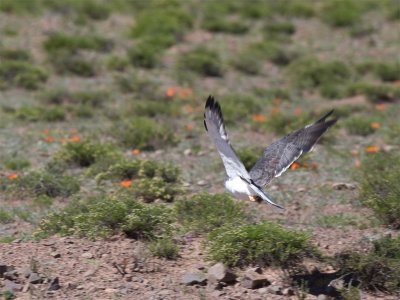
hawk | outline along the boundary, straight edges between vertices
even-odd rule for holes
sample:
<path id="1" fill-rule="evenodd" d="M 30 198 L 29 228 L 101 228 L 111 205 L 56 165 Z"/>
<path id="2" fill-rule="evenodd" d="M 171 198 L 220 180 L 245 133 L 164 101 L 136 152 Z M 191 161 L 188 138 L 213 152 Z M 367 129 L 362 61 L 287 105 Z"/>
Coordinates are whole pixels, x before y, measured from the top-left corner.
<path id="1" fill-rule="evenodd" d="M 336 123 L 337 119 L 326 120 L 333 113 L 333 109 L 314 123 L 292 132 L 268 146 L 250 171 L 248 172 L 232 147 L 226 132 L 221 108 L 218 102 L 210 95 L 205 103 L 204 122 L 205 129 L 216 147 L 222 159 L 226 172 L 225 185 L 226 189 L 239 199 L 247 199 L 258 202 L 265 202 L 282 209 L 283 207 L 275 203 L 267 193 L 263 189 L 273 178 L 281 175 L 293 162 L 299 158 L 301 154 L 311 151 L 321 136 L 330 127 Z"/>

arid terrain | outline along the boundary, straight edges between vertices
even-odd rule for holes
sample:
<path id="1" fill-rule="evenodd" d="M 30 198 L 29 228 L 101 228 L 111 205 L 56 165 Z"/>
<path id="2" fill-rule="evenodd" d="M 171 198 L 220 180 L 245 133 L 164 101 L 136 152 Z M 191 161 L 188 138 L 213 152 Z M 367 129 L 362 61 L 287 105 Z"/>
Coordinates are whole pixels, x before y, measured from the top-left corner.
<path id="1" fill-rule="evenodd" d="M 5 299 L 300 299 L 400 299 L 400 191 L 398 183 L 400 176 L 400 4 L 398 0 L 290 0 L 284 1 L 106 0 L 0 0 L 0 295 Z M 265 189 L 285 210 L 262 204 L 233 199 L 224 189 L 224 167 L 204 128 L 203 117 L 205 101 L 210 94 L 220 102 L 231 143 L 249 170 L 268 145 L 292 131 L 315 121 L 332 109 L 338 121 L 320 140 L 313 151 L 304 155 L 281 176 L 274 179 Z"/>

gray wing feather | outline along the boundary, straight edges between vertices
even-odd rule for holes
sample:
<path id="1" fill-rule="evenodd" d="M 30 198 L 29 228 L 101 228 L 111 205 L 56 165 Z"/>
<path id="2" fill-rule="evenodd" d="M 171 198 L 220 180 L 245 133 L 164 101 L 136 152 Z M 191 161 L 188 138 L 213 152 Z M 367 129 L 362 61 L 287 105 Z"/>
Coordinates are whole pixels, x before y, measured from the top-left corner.
<path id="1" fill-rule="evenodd" d="M 221 109 L 217 101 L 215 101 L 213 97 L 209 96 L 206 103 L 205 107 L 204 118 L 204 126 L 215 145 L 221 157 L 225 167 L 228 177 L 232 178 L 236 176 L 240 176 L 244 178 L 249 179 L 250 177 L 242 162 L 241 162 L 231 145 L 227 134 L 225 128 L 222 114 Z"/>
<path id="2" fill-rule="evenodd" d="M 337 119 L 327 120 L 325 119 L 332 114 L 333 110 L 332 110 L 318 121 L 291 133 L 267 147 L 260 158 L 249 172 L 250 176 L 257 185 L 264 186 L 270 182 L 273 178 L 281 175 L 293 162 L 299 158 L 302 153 L 311 151 L 313 147 L 325 131 L 331 126 L 336 123 Z"/>

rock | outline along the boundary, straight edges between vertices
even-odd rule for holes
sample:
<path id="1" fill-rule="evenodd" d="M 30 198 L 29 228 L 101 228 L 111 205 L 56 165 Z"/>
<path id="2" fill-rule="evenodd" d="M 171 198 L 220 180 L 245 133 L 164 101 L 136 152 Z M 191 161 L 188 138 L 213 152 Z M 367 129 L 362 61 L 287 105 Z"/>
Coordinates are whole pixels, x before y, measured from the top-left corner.
<path id="1" fill-rule="evenodd" d="M 207 278 L 201 273 L 187 273 L 183 275 L 181 282 L 186 285 L 193 285 L 197 284 L 201 285 L 205 285 L 207 281 Z"/>
<path id="2" fill-rule="evenodd" d="M 61 254 L 57 252 L 51 252 L 50 255 L 54 258 L 60 258 L 61 256 Z"/>
<path id="3" fill-rule="evenodd" d="M 32 270 L 28 267 L 26 267 L 20 270 L 20 274 L 23 275 L 24 278 L 28 278 L 32 272 Z"/>
<path id="4" fill-rule="evenodd" d="M 43 282 L 43 278 L 37 273 L 35 272 L 33 272 L 29 275 L 28 282 L 34 284 L 38 284 Z"/>
<path id="5" fill-rule="evenodd" d="M 293 296 L 295 294 L 293 289 L 290 287 L 283 289 L 283 295 L 288 296 Z"/>
<path id="6" fill-rule="evenodd" d="M 264 288 L 261 288 L 257 290 L 259 294 L 264 294 L 268 293 L 268 288 L 266 287 L 262 287 Z"/>
<path id="7" fill-rule="evenodd" d="M 272 284 L 268 281 L 269 280 L 259 273 L 256 272 L 256 270 L 247 270 L 241 280 L 241 284 L 244 288 L 251 289 L 256 289 Z"/>
<path id="8" fill-rule="evenodd" d="M 203 180 L 199 180 L 197 183 L 197 185 L 202 186 L 208 185 L 207 184 L 207 182 Z"/>
<path id="9" fill-rule="evenodd" d="M 183 153 L 185 156 L 190 156 L 192 154 L 192 150 L 189 148 L 190 149 L 185 149 Z"/>
<path id="10" fill-rule="evenodd" d="M 328 297 L 326 295 L 322 294 L 320 294 L 319 296 L 318 294 L 317 300 L 328 300 Z"/>
<path id="11" fill-rule="evenodd" d="M 351 183 L 347 183 L 339 182 L 340 183 L 336 183 L 332 184 L 333 189 L 338 190 L 352 190 L 356 189 L 356 185 Z"/>
<path id="12" fill-rule="evenodd" d="M 10 291 L 17 292 L 21 291 L 23 287 L 21 284 L 19 284 L 7 279 L 4 280 L 4 285 L 5 289 Z"/>
<path id="13" fill-rule="evenodd" d="M 209 268 L 207 276 L 207 279 L 212 282 L 235 283 L 237 276 L 228 268 L 222 263 L 218 263 Z"/>
<path id="14" fill-rule="evenodd" d="M 54 291 L 60 289 L 61 287 L 59 283 L 59 279 L 60 278 L 56 277 L 52 279 L 51 279 L 48 289 L 48 291 Z"/>
<path id="15" fill-rule="evenodd" d="M 85 252 L 81 254 L 81 257 L 87 259 L 92 259 L 93 258 L 93 254 L 89 252 Z"/>
<path id="16" fill-rule="evenodd" d="M 278 295 L 282 295 L 283 294 L 282 291 L 282 287 L 279 285 L 272 285 L 268 287 L 268 292 L 272 294 Z"/>
<path id="17" fill-rule="evenodd" d="M 11 269 L 11 270 L 4 273 L 3 275 L 4 279 L 15 280 L 18 278 L 18 274 L 17 270 L 13 269 Z"/>
<path id="18" fill-rule="evenodd" d="M 13 267 L 5 265 L 0 265 L 0 278 L 3 278 L 4 277 L 4 273 L 5 273 L 12 270 L 13 268 Z"/>

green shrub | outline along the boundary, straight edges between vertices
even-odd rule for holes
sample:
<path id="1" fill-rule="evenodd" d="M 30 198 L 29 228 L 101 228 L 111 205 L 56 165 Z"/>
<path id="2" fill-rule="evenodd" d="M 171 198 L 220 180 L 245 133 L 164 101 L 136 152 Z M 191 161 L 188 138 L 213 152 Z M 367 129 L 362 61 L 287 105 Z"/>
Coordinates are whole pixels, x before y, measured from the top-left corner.
<path id="1" fill-rule="evenodd" d="M 134 46 L 129 49 L 127 54 L 132 65 L 136 67 L 141 67 L 150 69 L 155 67 L 159 65 L 161 60 L 162 52 L 163 48 L 155 47 L 153 43 L 146 41 L 141 41 Z"/>
<path id="2" fill-rule="evenodd" d="M 110 16 L 112 6 L 108 2 L 104 1 L 88 0 L 78 0 L 80 1 L 72 0 L 66 0 L 61 2 L 56 0 L 45 0 L 44 3 L 45 7 L 53 11 L 70 17 L 75 20 L 83 22 L 87 18 L 94 20 L 105 20 Z"/>
<path id="3" fill-rule="evenodd" d="M 172 3 L 164 2 L 163 5 L 155 6 L 152 8 L 143 10 L 138 16 L 134 26 L 132 29 L 132 35 L 135 37 L 158 36 L 174 37 L 174 38 L 182 36 L 184 32 L 191 28 L 193 24 L 193 19 L 191 15 L 183 9 L 181 4 L 178 2 Z"/>
<path id="4" fill-rule="evenodd" d="M 75 193 L 79 191 L 80 187 L 79 181 L 75 177 L 71 176 L 67 176 L 59 175 L 52 174 L 46 171 L 32 171 L 24 175 L 18 177 L 10 183 L 10 190 L 28 196 L 33 196 L 40 197 L 38 196 L 59 197 L 68 197 Z"/>
<path id="5" fill-rule="evenodd" d="M 400 177 L 400 169 L 393 166 L 398 166 L 400 162 L 400 155 L 395 153 L 377 153 L 368 155 L 365 159 L 362 160 L 361 167 L 355 178 L 360 183 L 360 200 L 362 204 L 372 209 L 378 219 L 384 223 L 392 226 L 398 228 L 400 227 L 400 202 L 398 201 L 400 198 L 400 188 L 398 184 L 398 180 Z"/>
<path id="6" fill-rule="evenodd" d="M 31 59 L 31 54 L 27 51 L 23 49 L 15 48 L 1 48 L 0 51 L 0 59 L 5 60 L 24 61 L 30 61 Z"/>
<path id="7" fill-rule="evenodd" d="M 116 84 L 123 93 L 134 93 L 138 96 L 143 99 L 156 100 L 159 96 L 159 92 L 158 88 L 159 84 L 156 81 L 152 80 L 145 76 L 140 76 L 134 73 L 131 74 L 116 76 L 115 81 Z"/>
<path id="8" fill-rule="evenodd" d="M 106 61 L 106 65 L 108 70 L 114 71 L 118 71 L 120 72 L 125 71 L 129 63 L 129 61 L 127 58 L 119 56 L 113 55 L 109 57 L 108 57 Z"/>
<path id="9" fill-rule="evenodd" d="M 366 60 L 358 63 L 355 66 L 356 70 L 362 75 L 364 75 L 367 73 L 373 73 L 377 77 L 383 81 L 388 82 L 399 80 L 400 78 L 399 72 L 400 68 L 400 62 L 398 61 L 391 62 L 375 61 Z"/>
<path id="10" fill-rule="evenodd" d="M 305 58 L 300 58 L 292 62 L 287 69 L 287 74 L 292 84 L 293 85 L 299 88 L 306 89 L 317 89 L 325 96 L 332 98 L 344 93 L 345 92 L 339 89 L 344 89 L 344 84 L 347 84 L 353 77 L 352 71 L 346 63 L 339 61 L 332 60 L 330 61 L 324 61 L 311 57 L 303 57 Z"/>
<path id="11" fill-rule="evenodd" d="M 225 120 L 227 124 L 233 124 L 238 121 L 249 117 L 252 113 L 258 113 L 262 109 L 265 104 L 260 99 L 250 95 L 228 94 L 220 97 L 220 101 L 223 111 Z"/>
<path id="12" fill-rule="evenodd" d="M 26 168 L 30 167 L 31 164 L 29 160 L 23 157 L 15 156 L 9 157 L 3 161 L 4 166 L 8 169 L 13 170 L 22 170 Z"/>
<path id="13" fill-rule="evenodd" d="M 152 178 L 156 177 L 160 178 L 167 183 L 177 183 L 179 180 L 180 169 L 171 163 L 165 162 L 160 162 L 152 160 L 141 160 L 135 159 L 131 160 L 123 159 L 118 162 L 112 165 L 104 172 L 98 175 L 96 178 L 98 182 L 108 179 L 121 181 L 122 180 L 127 180 L 139 178 Z"/>
<path id="14" fill-rule="evenodd" d="M 92 108 L 102 107 L 109 98 L 109 93 L 103 90 L 89 91 L 88 90 L 82 91 L 70 92 L 64 89 L 53 89 L 45 91 L 42 95 L 41 99 L 48 104 L 61 105 L 79 105 L 88 106 Z"/>
<path id="15" fill-rule="evenodd" d="M 400 98 L 400 88 L 396 86 L 389 84 L 379 84 L 360 82 L 356 82 L 348 85 L 346 89 L 348 95 L 357 95 L 362 94 L 366 96 L 368 100 L 374 103 L 379 103 L 385 101 L 393 101 Z"/>
<path id="16" fill-rule="evenodd" d="M 375 132 L 377 130 L 371 126 L 371 123 L 375 121 L 376 119 L 372 117 L 360 116 L 353 116 L 345 120 L 344 124 L 346 128 L 349 133 L 357 135 L 366 136 Z"/>
<path id="17" fill-rule="evenodd" d="M 0 207 L 0 224 L 4 224 L 12 222 L 14 218 L 12 214 L 9 210 L 3 209 L 5 208 Z"/>
<path id="18" fill-rule="evenodd" d="M 6 88 L 10 86 L 14 86 L 21 87 L 27 89 L 36 89 L 43 83 L 47 81 L 48 76 L 45 70 L 41 68 L 24 61 L 5 60 L 5 61 L 0 62 L 0 88 Z"/>
<path id="19" fill-rule="evenodd" d="M 257 42 L 249 45 L 248 49 L 244 51 L 249 55 L 256 57 L 260 59 L 266 59 L 279 66 L 287 65 L 296 59 L 300 56 L 300 52 L 293 48 L 288 47 L 288 45 L 279 44 L 275 41 L 263 41 L 261 42 Z"/>
<path id="20" fill-rule="evenodd" d="M 166 124 L 160 125 L 150 118 L 138 117 L 131 120 L 124 120 L 116 123 L 111 132 L 118 141 L 123 145 L 130 148 L 137 148 L 143 150 L 153 150 L 177 144 L 177 139 L 171 127 Z"/>
<path id="21" fill-rule="evenodd" d="M 163 115 L 174 117 L 179 116 L 181 107 L 179 103 L 173 102 L 164 102 L 144 100 L 134 100 L 131 107 L 125 110 L 126 117 L 134 115 L 136 116 L 153 117 Z"/>
<path id="22" fill-rule="evenodd" d="M 187 52 L 182 54 L 179 58 L 178 63 L 178 68 L 183 70 L 192 71 L 205 76 L 210 76 L 221 77 L 223 74 L 223 69 L 221 59 L 217 51 L 207 48 L 203 46 L 200 46 Z"/>
<path id="23" fill-rule="evenodd" d="M 113 46 L 113 42 L 101 36 L 95 35 L 88 35 L 84 36 L 80 35 L 69 35 L 60 31 L 55 33 L 51 34 L 43 44 L 44 49 L 51 55 L 57 55 L 59 51 L 63 51 L 74 52 L 81 49 L 92 50 L 102 52 L 109 52 Z"/>
<path id="24" fill-rule="evenodd" d="M 119 157 L 117 151 L 116 147 L 111 144 L 96 143 L 89 141 L 81 141 L 77 142 L 68 142 L 54 155 L 54 159 L 63 161 L 68 164 L 72 164 L 76 166 L 83 167 L 88 167 L 107 159 L 110 157 Z"/>
<path id="25" fill-rule="evenodd" d="M 50 55 L 49 59 L 55 70 L 59 74 L 71 74 L 84 77 L 91 77 L 95 76 L 98 72 L 98 65 L 94 59 L 88 60 L 78 53 L 67 51 L 61 50 L 57 51 Z"/>
<path id="26" fill-rule="evenodd" d="M 264 222 L 256 225 L 246 225 L 235 227 L 228 225 L 215 230 L 211 233 L 208 239 L 209 255 L 212 260 L 223 262 L 230 266 L 267 265 L 286 267 L 290 267 L 301 261 L 303 257 L 315 255 L 317 250 L 309 243 L 309 235 L 303 232 L 287 230 L 280 226 L 271 222 Z"/>
<path id="27" fill-rule="evenodd" d="M 189 198 L 181 199 L 175 202 L 174 208 L 177 219 L 187 230 L 190 230 L 196 233 L 207 233 L 217 228 L 224 226 L 233 226 L 245 223 L 245 221 L 249 219 L 249 216 L 244 212 L 244 204 L 235 200 L 227 194 L 221 194 L 211 195 L 207 193 L 201 193 Z"/>
<path id="28" fill-rule="evenodd" d="M 170 259 L 176 259 L 178 256 L 179 248 L 171 237 L 163 237 L 150 242 L 149 247 L 150 252 L 155 256 Z"/>
<path id="29" fill-rule="evenodd" d="M 273 21 L 271 22 L 266 23 L 263 29 L 265 36 L 266 34 L 266 39 L 272 39 L 284 41 L 288 40 L 289 36 L 295 33 L 296 29 L 293 23 L 292 23 L 288 21 Z"/>
<path id="30" fill-rule="evenodd" d="M 291 113 L 279 111 L 280 112 L 273 113 L 267 118 L 265 123 L 261 123 L 259 124 L 262 129 L 264 127 L 274 132 L 278 135 L 284 135 L 289 133 L 300 128 L 304 127 L 305 124 L 310 124 L 313 119 L 311 115 L 302 113 L 294 118 Z"/>
<path id="31" fill-rule="evenodd" d="M 214 16 L 206 16 L 203 21 L 202 26 L 203 29 L 213 32 L 223 32 L 235 34 L 242 34 L 246 33 L 249 29 L 249 26 L 242 20 L 230 20 L 222 17 L 218 15 Z"/>
<path id="32" fill-rule="evenodd" d="M 43 121 L 52 122 L 63 121 L 66 115 L 65 110 L 61 107 L 46 107 L 48 108 L 40 107 L 22 106 L 21 108 L 9 110 L 11 111 L 17 119 L 33 122 Z"/>
<path id="33" fill-rule="evenodd" d="M 318 217 L 316 221 L 320 226 L 327 228 L 337 228 L 350 227 L 348 226 L 359 228 L 364 228 L 368 225 L 365 221 L 364 217 L 348 213 L 339 213 L 331 215 L 326 215 Z"/>
<path id="34" fill-rule="evenodd" d="M 400 8 L 397 4 L 396 0 L 391 0 L 393 1 L 388 2 L 386 13 L 389 20 L 394 21 L 399 21 L 400 19 Z"/>
<path id="35" fill-rule="evenodd" d="M 324 6 L 321 12 L 321 19 L 330 25 L 340 27 L 351 26 L 361 21 L 363 10 L 359 2 L 360 1 L 348 0 L 331 0 L 324 3 Z"/>
<path id="36" fill-rule="evenodd" d="M 134 184 L 132 185 L 131 190 L 133 194 L 138 199 L 146 203 L 154 202 L 156 200 L 162 200 L 168 202 L 172 202 L 179 193 L 181 193 L 181 189 L 176 185 L 168 183 L 158 176 L 153 178 L 143 178 L 135 180 Z"/>
<path id="37" fill-rule="evenodd" d="M 395 292 L 399 290 L 400 286 L 400 237 L 392 238 L 389 236 L 385 236 L 373 242 L 373 248 L 367 253 L 360 253 L 352 251 L 344 251 L 336 255 L 336 261 L 340 269 L 341 273 L 351 277 L 351 280 L 360 282 L 360 287 L 373 290 L 379 290 L 387 292 Z"/>
<path id="38" fill-rule="evenodd" d="M 68 204 L 65 208 L 57 212 L 50 213 L 47 217 L 40 222 L 38 230 L 35 234 L 39 236 L 58 233 L 62 235 L 75 235 L 94 239 L 98 237 L 103 237 L 115 232 L 122 231 L 133 237 L 151 239 L 164 236 L 170 233 L 172 220 L 170 209 L 163 205 L 147 205 L 139 203 L 131 196 L 122 193 L 118 193 L 111 196 L 102 194 L 84 199 L 76 199 Z"/>
<path id="39" fill-rule="evenodd" d="M 0 11 L 6 13 L 19 15 L 20 14 L 31 14 L 36 13 L 41 10 L 40 9 L 40 2 L 38 1 L 21 1 L 7 0 L 4 0 L 0 1 Z"/>

